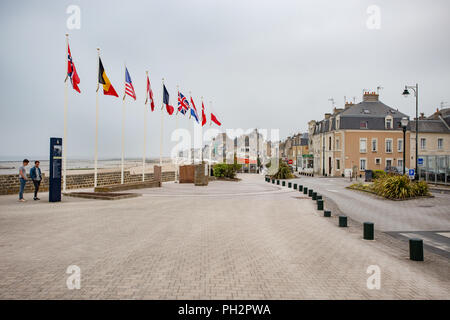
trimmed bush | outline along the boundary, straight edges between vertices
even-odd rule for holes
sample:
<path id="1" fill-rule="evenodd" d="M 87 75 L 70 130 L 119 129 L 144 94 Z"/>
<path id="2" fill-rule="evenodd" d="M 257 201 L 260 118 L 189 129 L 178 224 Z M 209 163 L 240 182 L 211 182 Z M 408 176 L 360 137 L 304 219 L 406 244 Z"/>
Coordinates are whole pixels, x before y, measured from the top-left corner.
<path id="1" fill-rule="evenodd" d="M 417 182 L 413 182 L 405 175 L 386 175 L 386 176 L 376 179 L 373 184 L 371 188 L 377 195 L 382 196 L 389 199 L 404 199 L 413 197 L 418 196 L 425 196 L 429 195 L 429 191 L 427 183 L 423 181 Z"/>
<path id="2" fill-rule="evenodd" d="M 375 181 L 375 179 L 382 178 L 386 176 L 386 172 L 383 170 L 373 170 L 373 175 L 372 177 Z"/>
<path id="3" fill-rule="evenodd" d="M 234 179 L 238 170 L 240 170 L 241 166 L 240 164 L 229 164 L 221 163 L 219 164 L 215 164 L 213 167 L 213 172 L 214 176 L 220 178 L 220 177 Z"/>
<path id="4" fill-rule="evenodd" d="M 276 172 L 273 176 L 273 178 L 278 179 L 289 179 L 294 178 L 294 175 L 292 174 L 290 169 L 288 165 L 284 162 L 280 160 L 279 163 L 279 167 L 277 173 Z"/>

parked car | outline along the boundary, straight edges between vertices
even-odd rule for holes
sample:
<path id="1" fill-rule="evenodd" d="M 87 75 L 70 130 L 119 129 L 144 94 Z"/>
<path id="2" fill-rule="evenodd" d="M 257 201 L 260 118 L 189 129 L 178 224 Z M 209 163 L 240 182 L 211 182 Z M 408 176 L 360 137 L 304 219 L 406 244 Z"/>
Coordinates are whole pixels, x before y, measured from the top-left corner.
<path id="1" fill-rule="evenodd" d="M 391 167 L 386 167 L 384 171 L 389 174 L 398 174 L 402 175 L 403 173 L 403 167 L 401 166 L 389 166 Z M 405 174 L 408 174 L 409 170 L 409 169 L 405 167 Z"/>

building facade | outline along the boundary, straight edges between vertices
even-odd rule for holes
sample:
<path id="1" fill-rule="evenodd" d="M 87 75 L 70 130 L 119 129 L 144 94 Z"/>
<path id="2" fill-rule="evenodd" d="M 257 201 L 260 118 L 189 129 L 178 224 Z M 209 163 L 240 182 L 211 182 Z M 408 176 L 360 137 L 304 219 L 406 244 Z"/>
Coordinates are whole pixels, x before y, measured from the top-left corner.
<path id="1" fill-rule="evenodd" d="M 344 176 L 364 174 L 365 170 L 383 170 L 387 167 L 403 167 L 403 131 L 400 123 L 401 119 L 408 116 L 391 107 L 379 101 L 379 95 L 374 92 L 364 92 L 363 101 L 357 104 L 347 103 L 343 109 L 334 108 L 332 113 L 326 113 L 322 121 L 310 121 L 308 125 L 310 150 L 314 160 L 314 173 L 329 176 Z M 406 157 L 405 167 L 410 166 L 410 157 Z M 409 144 L 406 144 L 406 155 L 410 155 Z M 406 132 L 406 138 L 408 141 L 410 133 Z"/>

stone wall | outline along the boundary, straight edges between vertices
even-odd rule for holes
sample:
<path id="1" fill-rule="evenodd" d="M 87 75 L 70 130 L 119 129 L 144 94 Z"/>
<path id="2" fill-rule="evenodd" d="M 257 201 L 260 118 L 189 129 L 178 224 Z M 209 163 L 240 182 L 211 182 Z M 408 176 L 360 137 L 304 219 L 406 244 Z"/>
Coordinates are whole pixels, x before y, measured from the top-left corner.
<path id="1" fill-rule="evenodd" d="M 94 188 L 94 173 L 88 173 L 86 174 L 81 174 L 67 175 L 67 183 L 66 185 L 67 189 L 90 188 Z M 0 175 L 0 195 L 13 194 L 18 193 L 20 186 L 18 174 L 10 174 L 8 175 Z M 121 180 L 121 172 L 119 171 L 114 172 L 98 173 L 98 186 L 114 184 L 119 184 Z M 125 183 L 142 182 L 142 174 L 130 174 L 129 171 L 125 171 L 124 180 Z M 171 171 L 162 172 L 162 182 L 175 181 L 175 172 Z M 39 191 L 48 191 L 48 178 L 44 174 Z M 34 191 L 34 186 L 32 181 L 28 180 L 26 185 L 25 192 L 29 193 Z M 145 181 L 154 180 L 153 173 L 149 173 L 145 174 Z"/>

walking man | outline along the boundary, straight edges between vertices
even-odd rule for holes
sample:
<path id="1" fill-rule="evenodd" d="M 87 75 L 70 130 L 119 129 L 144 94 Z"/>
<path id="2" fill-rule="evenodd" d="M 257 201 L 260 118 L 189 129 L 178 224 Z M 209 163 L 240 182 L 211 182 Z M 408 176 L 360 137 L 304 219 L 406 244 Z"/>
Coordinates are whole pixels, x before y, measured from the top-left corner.
<path id="1" fill-rule="evenodd" d="M 28 165 L 29 161 L 28 159 L 24 159 L 23 161 L 23 165 L 20 167 L 19 168 L 19 174 L 20 186 L 19 197 L 19 201 L 23 202 L 27 201 L 23 198 L 23 195 L 26 183 L 27 182 L 26 169 L 25 167 Z"/>
<path id="2" fill-rule="evenodd" d="M 34 200 L 40 200 L 37 196 L 39 189 L 40 184 L 42 179 L 41 171 L 39 167 L 40 162 L 39 161 L 35 161 L 35 165 L 34 167 L 30 169 L 30 178 L 32 179 L 34 186 Z"/>

